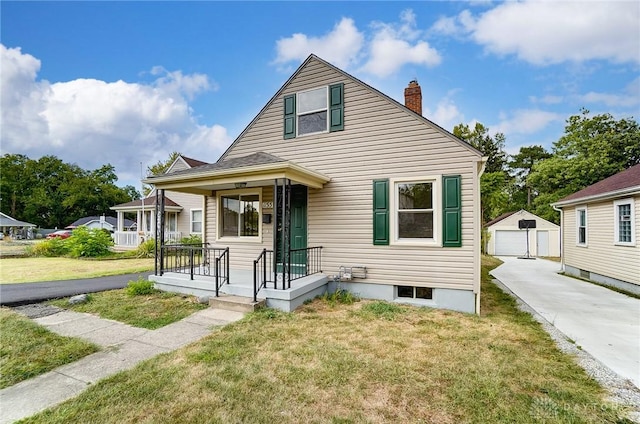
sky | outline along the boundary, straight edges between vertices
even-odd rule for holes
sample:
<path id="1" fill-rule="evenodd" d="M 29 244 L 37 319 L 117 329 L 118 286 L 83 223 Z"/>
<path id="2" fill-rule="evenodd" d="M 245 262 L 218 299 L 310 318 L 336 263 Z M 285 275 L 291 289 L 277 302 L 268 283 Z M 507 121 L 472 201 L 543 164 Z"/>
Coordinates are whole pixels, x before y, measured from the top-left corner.
<path id="1" fill-rule="evenodd" d="M 266 2 L 124 2 L 0 2 L 0 153 L 23 154 L 34 160 L 48 154 L 91 171 L 109 163 L 115 167 L 119 186 L 140 187 L 140 178 L 148 166 L 167 159 L 173 150 L 208 163 L 216 161 L 311 52 L 397 100 L 404 103 L 403 90 L 413 78 L 422 85 L 423 115 L 450 132 L 455 125 L 482 123 L 493 133 L 505 133 L 507 153 L 514 154 L 523 146 L 542 145 L 548 149 L 562 136 L 566 120 L 584 107 L 594 114 L 609 113 L 619 119 L 640 116 L 640 1 L 530 1 L 514 2 L 459 1 L 419 2 Z"/>

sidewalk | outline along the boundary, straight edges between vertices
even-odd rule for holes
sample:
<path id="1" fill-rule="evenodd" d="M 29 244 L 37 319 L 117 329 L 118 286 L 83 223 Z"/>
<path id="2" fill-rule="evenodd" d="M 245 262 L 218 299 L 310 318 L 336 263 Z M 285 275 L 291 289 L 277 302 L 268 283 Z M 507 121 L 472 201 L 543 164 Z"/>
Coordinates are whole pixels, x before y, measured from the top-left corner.
<path id="1" fill-rule="evenodd" d="M 63 310 L 54 314 L 33 319 L 39 324 L 60 335 L 79 337 L 101 346 L 103 350 L 88 356 L 76 362 L 62 366 L 52 371 L 10 387 L 0 390 L 0 424 L 11 423 L 34 414 L 78 395 L 97 381 L 121 371 L 131 369 L 140 362 L 162 353 L 169 352 L 194 342 L 211 333 L 213 329 L 241 319 L 244 313 L 210 308 L 198 312 L 180 321 L 155 330 L 148 330 L 130 326 L 116 321 L 102 319 L 89 314 Z"/>

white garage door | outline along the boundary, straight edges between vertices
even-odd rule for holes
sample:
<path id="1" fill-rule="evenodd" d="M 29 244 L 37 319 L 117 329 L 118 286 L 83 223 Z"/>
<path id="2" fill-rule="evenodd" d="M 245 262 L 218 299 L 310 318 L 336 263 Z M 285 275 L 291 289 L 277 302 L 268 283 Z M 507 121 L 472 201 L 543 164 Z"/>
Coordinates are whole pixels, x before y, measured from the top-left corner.
<path id="1" fill-rule="evenodd" d="M 525 255 L 527 250 L 526 239 L 526 231 L 524 230 L 519 231 L 503 230 L 496 230 L 495 235 L 496 235 L 495 246 L 495 254 L 498 256 L 518 256 Z"/>

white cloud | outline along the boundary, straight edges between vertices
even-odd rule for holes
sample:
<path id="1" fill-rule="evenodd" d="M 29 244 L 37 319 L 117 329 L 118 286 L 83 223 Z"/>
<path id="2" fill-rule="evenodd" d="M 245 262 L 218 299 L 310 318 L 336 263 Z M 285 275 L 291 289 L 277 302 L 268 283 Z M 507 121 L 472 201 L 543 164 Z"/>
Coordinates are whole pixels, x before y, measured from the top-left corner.
<path id="1" fill-rule="evenodd" d="M 594 90 L 578 97 L 579 101 L 587 104 L 602 103 L 609 107 L 628 107 L 640 104 L 640 77 L 638 77 L 626 86 L 623 93 L 619 94 L 594 92 Z"/>
<path id="2" fill-rule="evenodd" d="M 477 43 L 483 45 L 488 52 L 500 55 L 514 54 L 523 60 L 537 65 L 594 60 L 607 60 L 617 63 L 640 63 L 640 8 L 637 2 L 620 1 L 616 2 L 549 2 L 527 0 L 520 2 L 505 2 L 475 17 L 467 9 L 454 18 L 446 17 L 439 19 L 430 30 L 447 35 L 467 34 Z"/>
<path id="3" fill-rule="evenodd" d="M 421 38 L 426 33 L 418 28 L 415 15 L 412 10 L 408 9 L 401 12 L 399 22 L 388 23 L 380 22 L 372 22 L 368 34 L 358 30 L 353 19 L 344 18 L 328 33 L 323 36 L 317 37 L 296 33 L 289 37 L 282 38 L 276 42 L 276 55 L 275 64 L 283 65 L 293 61 L 300 62 L 313 53 L 343 69 L 353 69 L 359 67 L 360 71 L 379 77 L 387 77 L 397 71 L 406 64 L 429 66 L 435 66 L 441 63 L 441 57 L 437 51 Z"/>
<path id="4" fill-rule="evenodd" d="M 160 77 L 151 84 L 128 83 L 123 81 L 109 82 L 92 79 L 79 79 L 71 81 L 51 83 L 36 80 L 41 62 L 17 49 L 8 49 L 0 45 L 3 68 L 0 77 L 2 93 L 2 149 L 4 153 L 21 153 L 35 159 L 48 154 L 55 155 L 66 162 L 75 163 L 86 169 L 94 169 L 106 163 L 113 164 L 124 185 L 139 178 L 140 161 L 146 166 L 166 159 L 173 150 L 195 157 L 201 152 L 207 152 L 207 157 L 199 158 L 206 161 L 215 160 L 231 140 L 223 126 L 208 127 L 199 125 L 192 113 L 188 100 L 200 93 L 216 87 L 204 74 L 183 75 L 180 71 L 169 72 L 157 67 L 152 72 Z"/>
<path id="5" fill-rule="evenodd" d="M 464 121 L 464 116 L 449 96 L 443 98 L 437 103 L 436 107 L 433 111 L 428 108 L 423 109 L 423 116 L 445 129 L 452 132 L 453 127 Z"/>
<path id="6" fill-rule="evenodd" d="M 408 10 L 401 13 L 401 22 L 397 24 L 373 23 L 374 35 L 368 47 L 368 59 L 361 70 L 381 78 L 386 77 L 396 72 L 403 66 L 408 63 L 427 66 L 435 66 L 441 63 L 441 55 L 425 41 L 418 39 L 422 32 L 417 29 L 415 16 L 412 11 Z"/>
<path id="7" fill-rule="evenodd" d="M 540 97 L 534 96 L 530 96 L 529 99 L 532 103 L 553 104 L 557 104 L 561 103 L 564 99 L 562 96 L 552 95 L 547 95 Z"/>
<path id="8" fill-rule="evenodd" d="M 522 109 L 514 111 L 510 116 L 502 113 L 500 117 L 501 121 L 496 125 L 491 127 L 491 131 L 496 133 L 500 132 L 506 135 L 508 140 L 509 135 L 518 134 L 533 134 L 545 128 L 551 123 L 564 120 L 564 116 L 556 113 L 535 109 Z"/>
<path id="9" fill-rule="evenodd" d="M 282 38 L 276 42 L 276 46 L 277 56 L 274 63 L 279 64 L 284 64 L 291 61 L 302 61 L 312 53 L 332 63 L 341 68 L 346 68 L 357 60 L 360 51 L 364 42 L 364 35 L 357 29 L 353 20 L 349 18 L 342 18 L 340 22 L 335 25 L 332 31 L 321 37 L 310 37 L 301 33 L 296 33 L 287 38 Z"/>

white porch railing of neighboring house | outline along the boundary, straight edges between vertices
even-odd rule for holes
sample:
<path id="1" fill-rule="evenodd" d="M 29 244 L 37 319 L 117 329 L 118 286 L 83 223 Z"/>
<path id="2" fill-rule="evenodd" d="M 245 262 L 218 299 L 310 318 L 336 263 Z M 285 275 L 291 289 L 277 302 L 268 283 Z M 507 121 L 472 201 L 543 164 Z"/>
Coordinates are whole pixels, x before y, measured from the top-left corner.
<path id="1" fill-rule="evenodd" d="M 153 238 L 153 233 L 149 232 L 125 231 L 116 231 L 113 233 L 114 245 L 122 247 L 136 247 L 145 241 Z M 182 238 L 182 232 L 176 231 L 165 231 L 164 243 L 178 243 Z"/>

